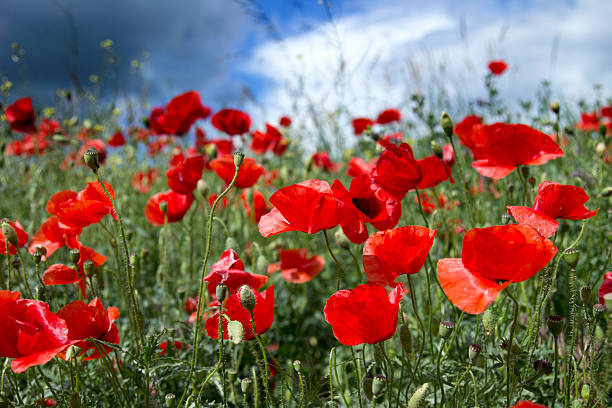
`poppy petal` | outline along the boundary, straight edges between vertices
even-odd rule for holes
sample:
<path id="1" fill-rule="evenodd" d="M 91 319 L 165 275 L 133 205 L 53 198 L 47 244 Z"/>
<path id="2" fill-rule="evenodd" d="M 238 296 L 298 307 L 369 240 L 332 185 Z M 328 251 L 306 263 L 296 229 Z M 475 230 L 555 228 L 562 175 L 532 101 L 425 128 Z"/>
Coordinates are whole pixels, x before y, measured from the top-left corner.
<path id="1" fill-rule="evenodd" d="M 507 206 L 507 210 L 517 223 L 523 225 L 528 225 L 534 228 L 543 236 L 547 238 L 552 237 L 556 232 L 559 226 L 558 222 L 544 214 L 527 207 L 519 206 Z"/>

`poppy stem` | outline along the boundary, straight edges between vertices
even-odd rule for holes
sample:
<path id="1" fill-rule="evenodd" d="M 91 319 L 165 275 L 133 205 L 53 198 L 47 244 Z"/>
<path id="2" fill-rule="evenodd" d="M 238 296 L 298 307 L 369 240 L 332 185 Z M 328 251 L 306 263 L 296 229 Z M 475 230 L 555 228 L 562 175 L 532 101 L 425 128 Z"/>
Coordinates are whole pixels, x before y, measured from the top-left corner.
<path id="1" fill-rule="evenodd" d="M 425 223 L 425 225 L 429 230 L 429 223 L 424 212 L 421 199 L 418 188 L 415 187 L 415 190 L 418 201 L 419 207 L 420 212 L 423 219 Z"/>
<path id="2" fill-rule="evenodd" d="M 511 375 L 513 359 L 513 340 L 518 319 L 519 302 L 514 296 L 508 288 L 505 290 L 505 294 L 511 299 L 514 304 L 513 315 L 513 320 L 510 332 L 509 342 L 506 365 L 507 394 L 506 397 L 506 406 L 510 406 L 511 397 L 512 397 Z"/>
<path id="3" fill-rule="evenodd" d="M 218 365 L 221 371 L 222 384 L 222 388 L 223 406 L 227 407 L 226 389 L 225 366 L 224 352 L 223 337 L 223 302 L 221 301 L 219 302 L 218 335 Z M 202 391 L 200 388 L 200 395 Z M 198 397 L 198 403 L 199 401 L 199 395 Z"/>
<path id="4" fill-rule="evenodd" d="M 250 312 L 251 317 L 252 327 L 253 333 L 258 344 L 263 358 L 264 372 L 264 377 L 263 382 L 265 395 L 266 407 L 270 407 L 270 401 L 268 380 L 269 376 L 268 367 L 268 363 L 265 349 L 261 341 L 260 337 L 257 333 L 256 329 L 254 313 L 252 309 Z"/>
<path id="5" fill-rule="evenodd" d="M 554 336 L 554 371 L 553 392 L 553 396 L 552 403 L 554 406 L 554 404 L 556 400 L 558 389 L 558 336 Z"/>
<path id="6" fill-rule="evenodd" d="M 570 361 L 572 360 L 577 339 L 576 332 L 577 327 L 576 314 L 576 272 L 575 268 L 571 268 L 569 285 L 570 307 L 570 315 L 569 319 L 570 329 L 570 337 L 569 341 L 570 345 L 569 351 L 566 355 L 566 363 L 565 361 L 566 372 L 564 382 L 564 386 L 566 387 L 565 394 L 565 400 L 566 404 L 569 404 L 570 392 L 571 387 L 572 371 Z"/>
<path id="7" fill-rule="evenodd" d="M 330 245 L 327 232 L 326 230 L 323 230 L 323 233 L 325 240 L 326 245 L 331 256 L 335 262 L 335 263 L 337 267 L 337 291 L 339 291 L 341 286 L 341 277 L 343 273 L 343 271 L 338 260 L 333 251 Z"/>
<path id="8" fill-rule="evenodd" d="M 6 287 L 10 292 L 11 288 L 11 268 L 10 257 L 9 246 L 9 242 L 7 239 L 5 244 L 6 251 L 7 271 L 7 285 Z"/>
<path id="9" fill-rule="evenodd" d="M 20 263 L 22 271 L 23 281 L 24 284 L 27 289 L 30 298 L 33 298 L 33 293 L 30 286 L 28 281 L 25 267 L 25 263 L 20 251 L 19 248 L 16 248 L 16 252 L 19 258 Z"/>
<path id="10" fill-rule="evenodd" d="M 177 406 L 181 406 L 187 395 L 188 391 L 192 386 L 191 383 L 195 367 L 197 360 L 202 313 L 202 304 L 204 289 L 204 275 L 206 271 L 211 248 L 212 233 L 214 212 L 219 202 L 230 190 L 233 186 L 238 176 L 239 166 L 237 166 L 232 180 L 223 192 L 217 196 L 209 213 L 207 225 L 206 248 L 200 276 L 200 282 L 198 296 L 196 319 L 194 326 L 194 339 L 192 347 L 192 357 L 184 391 L 183 392 L 180 402 Z"/>
<path id="11" fill-rule="evenodd" d="M 2 262 L 0 262 L 0 288 L 3 289 L 7 289 L 6 284 L 6 282 L 4 278 L 4 272 L 2 266 Z"/>
<path id="12" fill-rule="evenodd" d="M 304 407 L 305 393 L 305 388 L 303 379 L 302 375 L 300 371 L 298 371 L 298 375 L 300 386 L 300 395 L 299 408 L 300 408 Z"/>
<path id="13" fill-rule="evenodd" d="M 471 196 L 468 191 L 467 182 L 464 175 L 461 160 L 457 154 L 457 150 L 455 146 L 454 139 L 451 134 L 450 141 L 455 156 L 463 190 L 464 194 L 464 200 L 466 203 L 469 217 L 472 227 L 475 223 L 473 211 L 473 204 L 471 200 Z"/>
<path id="14" fill-rule="evenodd" d="M 358 395 L 359 407 L 362 408 L 361 386 L 361 370 L 360 363 L 359 365 L 354 351 L 353 346 L 349 346 L 355 368 L 355 376 L 357 388 Z"/>

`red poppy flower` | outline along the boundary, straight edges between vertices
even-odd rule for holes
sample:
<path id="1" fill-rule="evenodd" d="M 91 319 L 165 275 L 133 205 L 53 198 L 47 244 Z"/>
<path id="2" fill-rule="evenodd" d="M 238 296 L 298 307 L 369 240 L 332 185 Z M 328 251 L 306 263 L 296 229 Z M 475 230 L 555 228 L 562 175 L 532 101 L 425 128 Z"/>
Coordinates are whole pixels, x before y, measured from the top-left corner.
<path id="1" fill-rule="evenodd" d="M 181 159 L 177 162 L 168 170 L 166 174 L 168 181 L 168 185 L 170 189 L 178 193 L 185 194 L 191 194 L 196 187 L 198 180 L 201 179 L 203 170 L 205 166 L 205 161 L 204 156 L 200 155 L 191 156 L 183 159 L 181 154 Z"/>
<path id="2" fill-rule="evenodd" d="M 500 292 L 511 283 L 526 281 L 547 265 L 557 251 L 552 242 L 541 236 L 533 227 L 511 224 L 502 226 L 494 226 L 486 228 L 474 228 L 467 232 L 463 240 L 462 258 L 450 258 L 440 259 L 437 266 L 439 280 L 443 290 L 448 298 L 456 307 L 470 314 L 480 314 L 496 299 Z"/>
<path id="3" fill-rule="evenodd" d="M 529 225 L 537 229 L 539 233 L 545 237 L 551 237 L 557 230 L 559 225 L 556 219 L 563 219 L 578 220 L 590 218 L 596 215 L 599 210 L 589 211 L 583 204 L 590 199 L 583 188 L 570 185 L 565 185 L 549 181 L 545 181 L 539 186 L 535 202 L 533 208 L 521 206 L 508 206 L 507 210 L 519 224 Z"/>
<path id="4" fill-rule="evenodd" d="M 120 130 L 118 130 L 108 139 L 107 144 L 112 147 L 118 147 L 123 146 L 126 142 L 125 136 L 123 134 Z"/>
<path id="5" fill-rule="evenodd" d="M 362 158 L 352 157 L 349 161 L 346 173 L 349 177 L 356 177 L 360 175 L 365 174 L 369 175 L 374 167 L 375 160 L 373 160 L 369 163 L 366 163 Z"/>
<path id="6" fill-rule="evenodd" d="M 76 283 L 78 284 L 84 299 L 87 299 L 86 289 L 87 285 L 86 277 L 83 266 L 85 262 L 89 260 L 92 261 L 95 268 L 101 266 L 106 262 L 107 258 L 88 247 L 80 245 L 79 248 L 80 252 L 79 261 L 77 262 L 78 270 L 72 268 L 62 264 L 54 264 L 45 270 L 42 277 L 42 281 L 46 286 L 55 285 L 71 284 Z"/>
<path id="7" fill-rule="evenodd" d="M 226 285 L 230 294 L 235 294 L 241 286 L 247 285 L 258 291 L 267 283 L 268 277 L 264 275 L 246 272 L 243 264 L 236 252 L 231 249 L 226 249 L 219 260 L 211 266 L 211 271 L 204 279 L 207 283 L 207 287 L 210 297 L 216 300 L 216 287 L 221 283 Z"/>
<path id="8" fill-rule="evenodd" d="M 150 224 L 157 226 L 164 226 L 164 214 L 159 207 L 160 202 L 167 202 L 167 221 L 170 223 L 180 221 L 185 215 L 191 206 L 194 199 L 193 194 L 180 194 L 171 190 L 163 193 L 158 193 L 150 197 L 145 207 L 145 215 Z"/>
<path id="9" fill-rule="evenodd" d="M 252 201 L 250 204 L 248 201 L 248 191 L 244 189 L 241 195 L 241 199 L 243 206 L 249 217 L 251 219 L 257 224 L 263 215 L 267 213 L 269 210 L 266 200 L 262 193 L 254 189 L 252 191 Z"/>
<path id="10" fill-rule="evenodd" d="M 68 190 L 61 191 L 53 195 L 49 200 L 46 206 L 46 210 L 51 214 L 57 216 L 60 222 L 68 227 L 77 228 L 82 228 L 100 221 L 108 214 L 117 219 L 112 203 L 98 182 L 89 182 L 85 188 L 78 193 Z M 111 197 L 115 200 L 115 194 L 111 185 L 107 182 L 103 182 Z"/>
<path id="11" fill-rule="evenodd" d="M 459 201 L 455 200 L 449 200 L 444 193 L 438 194 L 438 199 L 433 201 L 431 197 L 425 192 L 421 193 L 420 192 L 421 204 L 425 213 L 430 214 L 436 209 L 445 209 L 449 210 L 460 205 Z M 418 198 L 415 194 L 414 201 L 418 205 Z"/>
<path id="12" fill-rule="evenodd" d="M 27 241 L 29 236 L 23 229 L 19 221 L 14 222 L 9 220 L 7 220 L 9 224 L 13 227 L 17 235 L 18 247 L 21 248 L 25 245 Z M 3 233 L 0 229 L 0 254 L 6 255 L 6 239 Z M 9 254 L 14 256 L 17 252 L 17 249 L 13 245 L 9 243 Z"/>
<path id="13" fill-rule="evenodd" d="M 72 249 L 80 246 L 78 239 L 82 229 L 69 227 L 61 223 L 56 216 L 51 216 L 42 224 L 40 228 L 31 239 L 28 245 L 28 251 L 32 254 L 36 251 L 36 247 L 39 245 L 45 247 L 47 259 L 58 249 L 64 246 Z"/>
<path id="14" fill-rule="evenodd" d="M 599 301 L 600 304 L 604 304 L 604 296 L 609 293 L 612 293 L 612 271 L 605 274 L 604 277 L 602 284 L 599 289 L 598 293 Z"/>
<path id="15" fill-rule="evenodd" d="M 80 356 L 84 355 L 90 350 L 94 350 L 91 354 L 85 357 L 83 361 L 97 359 L 102 357 L 99 350 L 104 350 L 106 354 L 114 349 L 110 346 L 90 341 L 85 339 L 91 338 L 114 344 L 119 344 L 120 339 L 117 327 L 114 322 L 120 315 L 118 309 L 114 307 L 109 307 L 105 309 L 101 301 L 96 297 L 88 304 L 80 300 L 74 301 L 66 305 L 57 312 L 57 316 L 66 321 L 68 332 L 68 338 L 81 348 Z"/>
<path id="16" fill-rule="evenodd" d="M 492 74 L 497 76 L 501 75 L 507 70 L 508 66 L 506 62 L 502 60 L 494 60 L 489 63 L 488 66 L 489 69 Z"/>
<path id="17" fill-rule="evenodd" d="M 35 121 L 35 114 L 33 108 L 31 97 L 26 97 L 17 100 L 6 108 L 5 112 L 5 116 L 10 126 L 14 131 L 27 133 L 28 132 L 36 132 Z"/>
<path id="18" fill-rule="evenodd" d="M 416 274 L 422 267 L 433 244 L 437 231 L 419 226 L 406 226 L 375 233 L 368 238 L 363 249 L 363 266 L 369 281 L 382 286 L 394 287 L 398 284 L 394 281 L 401 275 Z"/>
<path id="19" fill-rule="evenodd" d="M 280 250 L 280 261 L 277 265 L 285 281 L 298 284 L 308 282 L 318 275 L 323 269 L 325 262 L 324 258 L 315 254 L 308 259 L 308 251 L 305 247 L 301 249 L 296 249 Z"/>
<path id="20" fill-rule="evenodd" d="M 581 118 L 580 122 L 576 124 L 576 128 L 583 131 L 587 132 L 598 131 L 600 122 L 597 112 L 589 113 L 585 112 L 581 114 Z"/>
<path id="21" fill-rule="evenodd" d="M 481 175 L 495 179 L 500 179 L 508 175 L 519 165 L 540 165 L 564 155 L 559 146 L 547 135 L 526 125 L 520 124 L 515 124 L 495 123 L 497 124 L 481 127 L 486 134 L 486 139 L 483 149 L 483 158 L 472 163 L 472 165 Z"/>
<path id="22" fill-rule="evenodd" d="M 262 236 L 267 237 L 288 231 L 301 231 L 309 234 L 313 234 L 322 230 L 333 228 L 339 224 L 338 204 L 328 183 L 321 180 L 313 179 L 281 188 L 268 199 L 276 207 L 261 217 L 258 227 Z"/>
<path id="23" fill-rule="evenodd" d="M 189 345 L 183 343 L 179 341 L 174 341 L 172 344 L 171 348 L 175 350 L 181 350 L 189 348 Z M 162 350 L 157 354 L 162 355 L 167 355 L 168 349 L 168 341 L 164 341 L 157 347 Z"/>
<path id="24" fill-rule="evenodd" d="M 547 408 L 547 406 L 545 405 L 535 403 L 527 401 L 520 401 L 511 408 Z"/>
<path id="25" fill-rule="evenodd" d="M 149 120 L 151 129 L 154 134 L 159 134 L 182 135 L 188 132 L 195 121 L 201 118 L 206 118 L 210 113 L 210 108 L 202 105 L 199 92 L 193 91 L 189 91 L 171 99 L 167 106 L 164 108 L 159 107 L 152 110 Z"/>
<path id="26" fill-rule="evenodd" d="M 286 115 L 283 115 L 279 120 L 279 125 L 283 127 L 290 127 L 292 123 L 292 121 L 290 117 Z"/>
<path id="27" fill-rule="evenodd" d="M 274 303 L 274 286 L 271 286 L 263 292 L 253 291 L 256 301 L 255 307 L 253 311 L 256 331 L 259 336 L 268 331 L 273 322 L 275 301 Z M 253 332 L 250 312 L 241 305 L 239 293 L 235 293 L 226 300 L 222 313 L 232 321 L 238 321 L 244 326 L 244 341 L 254 340 L 255 336 Z M 214 339 L 218 339 L 218 326 L 219 312 L 217 311 L 213 316 L 206 320 L 205 328 L 209 336 Z M 229 339 L 227 324 L 227 319 L 223 318 L 223 339 Z"/>
<path id="28" fill-rule="evenodd" d="M 0 357 L 15 358 L 11 363 L 12 370 L 16 373 L 21 373 L 32 366 L 45 364 L 60 352 L 70 345 L 68 338 L 68 329 L 65 321 L 50 311 L 48 304 L 41 301 L 26 299 L 20 299 L 21 293 L 2 290 L 0 294 L 0 329 L 2 333 L 0 340 Z"/>
<path id="29" fill-rule="evenodd" d="M 231 136 L 244 134 L 250 131 L 251 123 L 251 119 L 249 115 L 243 111 L 232 109 L 223 109 L 215 114 L 210 121 L 212 125 L 219 130 Z"/>
<path id="30" fill-rule="evenodd" d="M 400 121 L 401 117 L 401 113 L 398 109 L 390 108 L 379 113 L 379 114 L 376 120 L 376 123 L 381 124 L 381 125 L 390 123 Z"/>
<path id="31" fill-rule="evenodd" d="M 397 326 L 399 305 L 403 294 L 402 285 L 397 285 L 388 295 L 384 287 L 372 283 L 359 285 L 354 290 L 341 290 L 332 295 L 327 301 L 324 310 L 325 319 L 332 327 L 333 333 L 337 340 L 344 345 L 353 346 L 365 343 L 373 344 L 390 339 L 394 334 Z"/>
<path id="32" fill-rule="evenodd" d="M 612 118 L 612 106 L 605 106 L 601 108 L 601 116 L 607 118 Z"/>
<path id="33" fill-rule="evenodd" d="M 134 189 L 142 193 L 146 194 L 150 191 L 155 180 L 159 179 L 159 172 L 155 169 L 150 169 L 145 172 L 138 172 L 132 176 L 132 185 Z"/>
<path id="34" fill-rule="evenodd" d="M 240 167 L 238 172 L 238 176 L 235 182 L 234 186 L 238 188 L 248 188 L 253 186 L 258 180 L 265 170 L 263 166 L 259 165 L 255 159 L 251 158 L 244 158 L 243 162 Z M 234 162 L 234 155 L 228 154 L 217 158 L 210 163 L 211 168 L 215 171 L 220 178 L 224 180 L 227 185 L 233 180 L 236 168 Z"/>
<path id="35" fill-rule="evenodd" d="M 257 154 L 263 154 L 267 151 L 271 151 L 276 155 L 283 155 L 289 144 L 287 139 L 283 139 L 279 130 L 270 124 L 266 124 L 266 132 L 255 131 L 253 134 L 250 149 Z"/>
<path id="36" fill-rule="evenodd" d="M 360 136 L 364 132 L 370 127 L 374 125 L 375 123 L 372 119 L 366 118 L 356 118 L 352 120 L 352 124 L 355 136 Z"/>
<path id="37" fill-rule="evenodd" d="M 175 138 L 171 136 L 166 135 L 162 135 L 158 137 L 153 141 L 148 144 L 148 152 L 151 157 L 155 156 L 167 146 L 171 145 L 175 142 Z"/>
<path id="38" fill-rule="evenodd" d="M 335 172 L 339 170 L 340 164 L 335 163 L 331 160 L 327 151 L 317 151 L 312 156 L 313 164 L 317 167 L 329 172 Z"/>
<path id="39" fill-rule="evenodd" d="M 381 143 L 386 149 L 379 157 L 374 168 L 371 173 L 372 178 L 376 184 L 389 194 L 399 200 L 402 200 L 408 191 L 415 188 L 422 179 L 422 174 L 417 162 L 414 158 L 411 147 L 407 143 L 403 143 L 398 146 L 391 143 Z"/>
<path id="40" fill-rule="evenodd" d="M 434 187 L 448 179 L 454 184 L 454 182 L 450 168 L 446 167 L 445 163 L 436 156 L 435 155 L 429 156 L 423 159 L 417 160 L 418 166 L 422 175 L 422 179 L 417 186 L 418 189 L 424 189 Z"/>
<path id="41" fill-rule="evenodd" d="M 332 186 L 332 190 L 338 202 L 340 224 L 344 232 L 351 242 L 359 244 L 365 241 L 369 235 L 365 224 L 370 223 L 376 228 L 380 230 L 392 228 L 397 224 L 401 215 L 401 203 L 383 191 L 373 183 L 369 175 L 362 175 L 352 179 L 349 191 L 342 184 L 339 180 L 335 180 Z"/>
<path id="42" fill-rule="evenodd" d="M 461 122 L 457 123 L 454 129 L 454 132 L 458 137 L 462 144 L 472 151 L 475 159 L 479 159 L 481 155 L 480 150 L 484 145 L 486 134 L 481 132 L 480 130 L 482 123 L 482 118 L 475 115 L 468 115 Z"/>

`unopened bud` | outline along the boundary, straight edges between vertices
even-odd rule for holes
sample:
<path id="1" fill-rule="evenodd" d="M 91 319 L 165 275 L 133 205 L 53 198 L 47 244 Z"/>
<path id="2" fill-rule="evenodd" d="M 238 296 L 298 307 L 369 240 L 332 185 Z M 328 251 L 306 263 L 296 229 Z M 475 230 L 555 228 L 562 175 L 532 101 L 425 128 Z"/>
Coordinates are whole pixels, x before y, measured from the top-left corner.
<path id="1" fill-rule="evenodd" d="M 198 192 L 202 197 L 206 197 L 208 193 L 209 190 L 208 185 L 203 179 L 199 179 L 196 186 L 196 189 Z"/>
<path id="2" fill-rule="evenodd" d="M 216 287 L 215 293 L 216 297 L 220 304 L 225 300 L 227 293 L 228 289 L 226 285 L 224 284 L 218 284 Z"/>
<path id="3" fill-rule="evenodd" d="M 269 264 L 267 258 L 263 255 L 259 255 L 256 262 L 256 268 L 257 272 L 263 274 L 267 274 Z"/>
<path id="4" fill-rule="evenodd" d="M 600 142 L 596 145 L 595 150 L 596 154 L 600 157 L 604 157 L 605 154 L 607 149 L 607 148 L 605 144 L 606 143 Z"/>
<path id="5" fill-rule="evenodd" d="M 237 169 L 238 168 L 242 165 L 245 157 L 244 153 L 243 153 L 239 151 L 234 154 L 234 163 Z"/>
<path id="6" fill-rule="evenodd" d="M 239 290 L 239 294 L 240 300 L 242 306 L 249 311 L 253 311 L 255 307 L 256 303 L 256 299 L 251 288 L 247 285 L 243 285 Z"/>
<path id="7" fill-rule="evenodd" d="M 98 153 L 96 149 L 92 147 L 85 152 L 83 156 L 83 159 L 85 163 L 94 173 L 98 170 L 100 166 L 99 164 Z"/>
<path id="8" fill-rule="evenodd" d="M 566 263 L 574 270 L 579 261 L 580 256 L 580 252 L 578 250 L 574 249 L 568 249 L 563 252 L 563 257 Z"/>
<path id="9" fill-rule="evenodd" d="M 555 101 L 551 103 L 550 107 L 551 111 L 558 115 L 560 111 L 560 105 L 558 101 Z"/>
<path id="10" fill-rule="evenodd" d="M 440 322 L 439 329 L 439 335 L 444 339 L 448 339 L 450 336 L 455 327 L 455 325 L 453 322 L 444 320 L 446 321 L 444 321 Z"/>
<path id="11" fill-rule="evenodd" d="M 431 148 L 433 153 L 440 159 L 444 158 L 443 157 L 443 152 L 442 148 L 438 142 L 434 140 L 432 140 L 431 143 Z"/>
<path id="12" fill-rule="evenodd" d="M 453 133 L 453 124 L 452 120 L 448 114 L 448 113 L 444 111 L 441 116 L 440 122 L 444 132 L 445 133 L 447 137 L 451 138 Z"/>
<path id="13" fill-rule="evenodd" d="M 70 250 L 70 258 L 72 263 L 77 264 L 80 258 L 80 250 L 77 248 Z"/>
<path id="14" fill-rule="evenodd" d="M 230 337 L 230 341 L 236 345 L 239 345 L 243 341 L 244 337 L 244 328 L 241 322 L 232 320 L 228 323 L 227 327 L 229 336 Z"/>
<path id="15" fill-rule="evenodd" d="M 400 326 L 400 341 L 404 352 L 408 355 L 412 353 L 412 339 L 410 331 L 408 325 L 405 323 Z"/>
<path id="16" fill-rule="evenodd" d="M 475 344 L 471 344 L 468 349 L 468 355 L 470 363 L 470 364 L 474 364 L 481 351 L 481 347 L 479 345 Z"/>
<path id="17" fill-rule="evenodd" d="M 495 331 L 497 326 L 498 318 L 497 314 L 494 309 L 491 307 L 485 310 L 482 320 L 484 329 L 488 336 L 492 335 Z"/>
<path id="18" fill-rule="evenodd" d="M 429 389 L 429 383 L 424 383 L 415 391 L 408 402 L 407 408 L 422 408 L 426 407 L 426 399 Z"/>
<path id="19" fill-rule="evenodd" d="M 599 127 L 599 133 L 601 136 L 605 136 L 607 131 L 606 125 L 602 124 Z"/>
<path id="20" fill-rule="evenodd" d="M 92 277 L 94 274 L 94 265 L 93 261 L 89 260 L 86 260 L 83 264 L 83 270 L 87 277 Z"/>
<path id="21" fill-rule="evenodd" d="M 552 315 L 548 317 L 547 321 L 547 325 L 551 333 L 552 333 L 554 337 L 558 337 L 561 332 L 562 332 L 564 324 L 563 321 L 562 317 L 558 315 Z"/>
<path id="22" fill-rule="evenodd" d="M 15 230 L 12 225 L 11 225 L 7 219 L 3 219 L 1 223 L 1 230 L 7 242 L 8 242 L 13 245 L 13 246 L 18 247 L 18 238 Z"/>
<path id="23" fill-rule="evenodd" d="M 585 285 L 580 288 L 580 297 L 585 308 L 588 304 L 592 293 L 592 287 L 588 285 Z"/>

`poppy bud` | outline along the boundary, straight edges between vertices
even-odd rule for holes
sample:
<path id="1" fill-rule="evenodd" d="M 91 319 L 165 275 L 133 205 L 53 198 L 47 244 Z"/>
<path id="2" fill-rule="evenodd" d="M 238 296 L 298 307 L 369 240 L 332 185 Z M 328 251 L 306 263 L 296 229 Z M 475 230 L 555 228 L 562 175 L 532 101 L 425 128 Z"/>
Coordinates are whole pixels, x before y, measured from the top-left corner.
<path id="1" fill-rule="evenodd" d="M 534 363 L 534 370 L 539 374 L 543 374 L 547 375 L 552 373 L 553 369 L 553 365 L 552 364 L 549 360 L 545 359 L 539 359 L 541 360 L 536 360 Z"/>
<path id="2" fill-rule="evenodd" d="M 244 160 L 245 156 L 241 151 L 237 151 L 239 152 L 234 153 L 234 163 L 237 169 L 238 168 L 242 165 L 242 164 Z"/>
<path id="3" fill-rule="evenodd" d="M 170 408 L 174 408 L 176 405 L 176 398 L 175 394 L 170 393 L 165 395 L 165 401 L 166 407 Z"/>
<path id="4" fill-rule="evenodd" d="M 596 318 L 600 316 L 606 309 L 604 305 L 598 303 L 593 306 L 593 316 Z"/>
<path id="5" fill-rule="evenodd" d="M 445 133 L 447 137 L 451 138 L 453 133 L 453 123 L 451 118 L 448 114 L 447 112 L 443 111 L 441 117 L 440 122 L 444 132 Z"/>
<path id="6" fill-rule="evenodd" d="M 196 186 L 196 189 L 198 192 L 202 197 L 206 197 L 207 194 L 209 189 L 208 186 L 208 185 L 203 179 L 199 179 Z"/>
<path id="7" fill-rule="evenodd" d="M 400 326 L 400 341 L 403 349 L 406 354 L 411 354 L 412 350 L 412 339 L 410 331 L 408 325 L 405 323 Z"/>
<path id="8" fill-rule="evenodd" d="M 339 247 L 346 249 L 350 249 L 350 242 L 344 233 L 342 229 L 337 229 L 335 233 L 334 234 L 335 240 Z"/>
<path id="9" fill-rule="evenodd" d="M 242 324 L 238 321 L 230 321 L 227 326 L 228 331 L 230 339 L 235 345 L 239 345 L 243 341 L 244 337 L 244 328 Z"/>
<path id="10" fill-rule="evenodd" d="M 80 250 L 76 248 L 71 250 L 70 251 L 70 258 L 72 263 L 77 264 L 80 258 Z"/>
<path id="11" fill-rule="evenodd" d="M 550 332 L 552 333 L 554 337 L 558 337 L 561 332 L 563 329 L 563 320 L 561 316 L 557 315 L 552 315 L 548 317 L 547 321 L 547 325 Z"/>
<path id="12" fill-rule="evenodd" d="M 558 101 L 553 101 L 550 106 L 551 111 L 557 115 L 559 114 L 560 110 L 560 105 Z"/>
<path id="13" fill-rule="evenodd" d="M 215 295 L 220 304 L 225 300 L 227 293 L 227 286 L 224 284 L 218 284 L 216 287 Z"/>
<path id="14" fill-rule="evenodd" d="M 256 266 L 257 272 L 261 273 L 262 274 L 267 274 L 268 266 L 269 264 L 267 258 L 263 255 L 259 255 L 256 262 Z"/>
<path id="15" fill-rule="evenodd" d="M 569 249 L 564 251 L 563 256 L 564 259 L 567 264 L 574 270 L 579 261 L 580 253 L 578 250 L 574 249 Z"/>
<path id="16" fill-rule="evenodd" d="M 585 383 L 585 384 L 582 385 L 581 391 L 581 395 L 583 399 L 583 400 L 587 401 L 589 399 L 590 393 L 590 385 Z"/>
<path id="17" fill-rule="evenodd" d="M 580 295 L 582 302 L 585 307 L 588 305 L 592 292 L 592 287 L 588 285 L 585 285 L 580 288 Z"/>
<path id="18" fill-rule="evenodd" d="M 161 201 L 159 204 L 159 208 L 162 213 L 166 214 L 168 210 L 168 205 L 166 201 Z"/>
<path id="19" fill-rule="evenodd" d="M 481 351 L 481 347 L 479 345 L 475 344 L 471 344 L 468 349 L 468 353 L 470 364 L 474 364 L 475 361 L 479 355 Z"/>
<path id="20" fill-rule="evenodd" d="M 595 150 L 596 154 L 600 157 L 602 157 L 604 156 L 607 149 L 605 143 L 601 142 L 596 145 Z"/>
<path id="21" fill-rule="evenodd" d="M 380 395 L 384 392 L 386 385 L 386 377 L 381 374 L 377 374 L 372 380 L 372 393 L 374 397 L 376 397 Z"/>
<path id="22" fill-rule="evenodd" d="M 243 285 L 239 290 L 240 303 L 243 307 L 249 311 L 253 311 L 255 307 L 256 303 L 256 299 L 253 293 L 251 288 L 247 285 Z"/>
<path id="23" fill-rule="evenodd" d="M 440 159 L 444 158 L 443 157 L 443 152 L 442 148 L 438 142 L 434 140 L 432 140 L 431 143 L 431 148 L 433 153 Z"/>
<path id="24" fill-rule="evenodd" d="M 603 124 L 602 123 L 599 127 L 599 133 L 600 135 L 605 137 L 607 130 L 606 126 Z"/>
<path id="25" fill-rule="evenodd" d="M 609 313 L 612 313 L 612 293 L 608 293 L 604 295 L 604 302 L 606 309 Z"/>
<path id="26" fill-rule="evenodd" d="M 253 381 L 250 377 L 246 377 L 241 380 L 241 391 L 245 394 L 249 391 Z"/>
<path id="27" fill-rule="evenodd" d="M 239 246 L 237 241 L 235 238 L 231 237 L 227 237 L 225 243 L 225 247 L 229 249 L 234 249 L 234 248 L 238 249 Z"/>
<path id="28" fill-rule="evenodd" d="M 491 308 L 487 308 L 484 313 L 482 318 L 483 326 L 487 335 L 489 336 L 494 333 L 497 325 L 498 317 L 496 312 Z"/>
<path id="29" fill-rule="evenodd" d="M 299 360 L 294 360 L 292 364 L 295 371 L 299 373 L 301 370 L 301 361 Z"/>
<path id="30" fill-rule="evenodd" d="M 363 378 L 361 386 L 368 400 L 372 400 L 374 397 L 372 390 L 373 381 L 372 378 L 366 375 Z"/>
<path id="31" fill-rule="evenodd" d="M 429 389 L 429 383 L 424 383 L 415 391 L 408 402 L 407 408 L 422 408 L 426 407 L 426 399 Z"/>
<path id="32" fill-rule="evenodd" d="M 87 150 L 84 154 L 83 159 L 85 163 L 94 173 L 98 170 L 100 166 L 99 164 L 98 153 L 96 149 L 92 147 Z"/>
<path id="33" fill-rule="evenodd" d="M 33 256 L 34 261 L 36 265 L 40 264 L 42 259 L 42 253 L 36 247 L 35 251 L 32 256 Z"/>
<path id="34" fill-rule="evenodd" d="M 455 327 L 455 325 L 453 322 L 444 320 L 446 321 L 444 321 L 440 322 L 439 327 L 439 335 L 444 339 L 448 339 L 450 336 Z"/>
<path id="35" fill-rule="evenodd" d="M 18 247 L 18 238 L 15 230 L 8 221 L 9 220 L 3 219 L 1 223 L 1 230 L 6 240 L 7 241 L 11 244 L 16 247 Z"/>
<path id="36" fill-rule="evenodd" d="M 93 261 L 89 260 L 86 260 L 83 264 L 83 269 L 87 277 L 92 277 L 94 274 L 94 265 Z"/>

